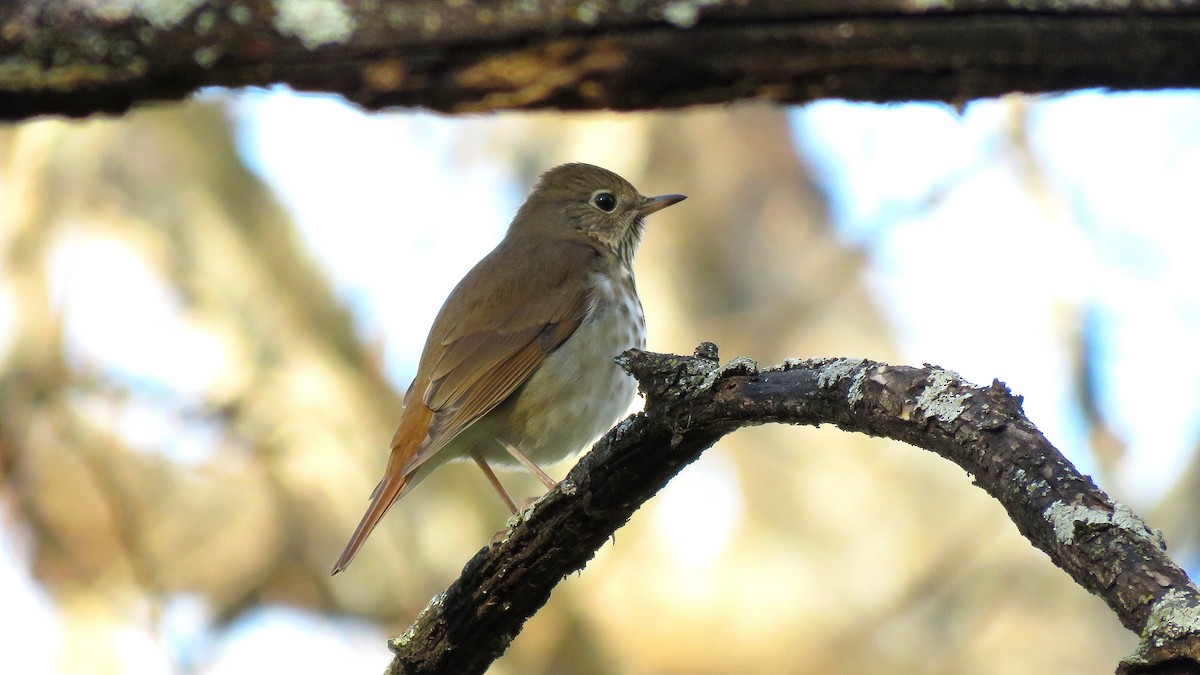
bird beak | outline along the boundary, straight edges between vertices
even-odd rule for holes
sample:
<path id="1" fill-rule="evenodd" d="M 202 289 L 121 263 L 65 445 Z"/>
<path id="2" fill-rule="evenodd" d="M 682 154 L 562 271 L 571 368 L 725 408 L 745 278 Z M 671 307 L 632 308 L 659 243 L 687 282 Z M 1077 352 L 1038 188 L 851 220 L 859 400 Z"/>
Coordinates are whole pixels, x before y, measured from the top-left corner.
<path id="1" fill-rule="evenodd" d="M 670 194 L 648 198 L 637 208 L 637 212 L 643 217 L 661 210 L 686 199 L 686 195 L 674 194 Z"/>

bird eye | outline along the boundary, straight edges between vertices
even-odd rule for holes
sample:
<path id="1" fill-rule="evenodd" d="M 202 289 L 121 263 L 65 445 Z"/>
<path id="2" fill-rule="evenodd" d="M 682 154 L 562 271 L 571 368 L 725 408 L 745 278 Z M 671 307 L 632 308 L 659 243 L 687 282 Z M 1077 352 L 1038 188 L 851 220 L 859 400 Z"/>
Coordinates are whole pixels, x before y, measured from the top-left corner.
<path id="1" fill-rule="evenodd" d="M 601 191 L 593 195 L 592 202 L 593 206 L 606 213 L 610 213 L 615 209 L 617 202 L 616 197 L 610 192 Z"/>

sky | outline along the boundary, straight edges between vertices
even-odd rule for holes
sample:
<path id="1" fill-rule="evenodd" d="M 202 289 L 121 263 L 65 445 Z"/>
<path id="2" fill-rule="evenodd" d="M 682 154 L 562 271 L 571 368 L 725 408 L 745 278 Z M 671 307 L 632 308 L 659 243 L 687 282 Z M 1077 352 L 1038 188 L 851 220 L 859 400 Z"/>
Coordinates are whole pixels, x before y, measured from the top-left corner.
<path id="1" fill-rule="evenodd" d="M 796 138 L 828 196 L 838 234 L 871 257 L 870 289 L 890 320 L 904 363 L 937 363 L 983 385 L 998 377 L 1024 398 L 1028 416 L 1085 472 L 1094 470 L 1081 421 L 1069 412 L 1071 356 L 1059 344 L 1086 308 L 1100 353 L 1101 405 L 1130 445 L 1113 489 L 1139 508 L 1151 505 L 1179 472 L 1200 431 L 1200 360 L 1189 357 L 1200 340 L 1200 268 L 1193 260 L 1198 247 L 1196 194 L 1200 179 L 1200 95 L 1194 93 L 1112 94 L 1085 92 L 1044 99 L 976 102 L 961 111 L 930 104 L 879 106 L 820 101 L 791 112 Z M 464 163 L 452 156 L 458 121 L 426 114 L 369 115 L 333 98 L 276 91 L 239 93 L 229 104 L 242 157 L 279 195 L 311 250 L 353 312 L 361 334 L 382 343 L 386 373 L 402 389 L 441 301 L 461 276 L 498 241 L 523 195 L 510 170 L 485 161 Z M 56 297 L 69 308 L 68 346 L 88 358 L 185 395 L 201 395 L 220 353 L 203 334 L 178 319 L 179 310 L 127 250 L 102 240 L 77 240 L 64 247 L 52 267 Z M 273 607 L 251 613 L 220 636 L 210 633 L 203 603 L 183 596 L 168 604 L 161 642 L 132 628 L 128 636 L 129 673 L 157 673 L 190 662 L 199 674 L 240 673 L 286 668 L 284 643 L 302 639 L 321 648 L 303 650 L 305 670 L 315 653 L 355 672 L 375 672 L 388 660 L 383 634 L 369 625 Z M 0 659 L 30 673 L 51 672 L 58 632 L 53 605 L 30 578 L 20 534 L 8 517 L 0 536 L 0 633 L 18 626 L 28 637 Z M 735 504 L 719 464 L 686 472 L 671 486 L 677 495 L 704 494 Z M 396 268 L 420 269 L 426 292 L 396 300 Z M 153 447 L 170 434 L 147 415 L 124 424 L 147 435 L 137 442 Z M 667 493 L 658 518 L 683 520 L 699 503 Z M 204 441 L 172 444 L 173 457 L 202 462 Z M 705 527 L 732 528 L 735 510 L 714 509 Z M 120 298 L 143 311 L 115 322 L 110 298 Z M 197 356 L 181 360 L 157 348 L 165 343 Z M 1028 138 L 1026 154 L 1013 138 Z"/>
<path id="2" fill-rule="evenodd" d="M 1112 489 L 1142 508 L 1154 502 L 1182 469 L 1200 431 L 1200 362 L 1187 357 L 1200 342 L 1200 267 L 1193 262 L 1200 236 L 1195 200 L 1200 179 L 1200 97 L 1194 93 L 1108 94 L 1085 92 L 1033 102 L 1018 132 L 1028 137 L 1029 156 L 1014 156 L 1012 102 L 986 101 L 969 105 L 961 117 L 948 107 L 928 105 L 885 107 L 820 102 L 797 113 L 800 142 L 814 159 L 828 188 L 838 229 L 848 240 L 866 244 L 873 258 L 871 285 L 889 315 L 908 362 L 937 362 L 983 385 L 998 377 L 1023 396 L 1029 417 L 1085 472 L 1093 469 L 1081 423 L 1067 413 L 1070 358 L 1054 345 L 1056 336 L 1073 329 L 1079 307 L 1092 311 L 1098 351 L 1101 407 L 1131 446 Z"/>

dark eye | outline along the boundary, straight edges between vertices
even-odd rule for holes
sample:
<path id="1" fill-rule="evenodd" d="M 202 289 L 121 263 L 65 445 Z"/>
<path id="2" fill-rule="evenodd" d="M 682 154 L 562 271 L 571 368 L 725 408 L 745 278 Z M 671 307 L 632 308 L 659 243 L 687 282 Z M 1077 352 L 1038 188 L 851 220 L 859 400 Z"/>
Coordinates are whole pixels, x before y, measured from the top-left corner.
<path id="1" fill-rule="evenodd" d="M 593 196 L 592 203 L 595 207 L 602 211 L 607 213 L 611 212 L 615 209 L 617 201 L 615 196 L 608 192 L 599 192 Z"/>

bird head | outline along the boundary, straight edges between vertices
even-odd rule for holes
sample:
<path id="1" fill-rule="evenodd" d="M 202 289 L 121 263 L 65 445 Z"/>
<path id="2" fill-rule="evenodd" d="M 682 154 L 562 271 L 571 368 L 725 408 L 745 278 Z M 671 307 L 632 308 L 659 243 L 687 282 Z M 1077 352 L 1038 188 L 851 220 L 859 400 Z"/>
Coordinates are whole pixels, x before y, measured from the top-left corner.
<path id="1" fill-rule="evenodd" d="M 685 199 L 684 195 L 671 194 L 654 197 L 643 196 L 624 178 L 603 168 L 583 163 L 569 163 L 552 168 L 541 175 L 510 227 L 510 233 L 538 232 L 564 236 L 584 236 L 609 249 L 625 262 L 630 263 L 640 241 L 644 227 L 645 217 Z"/>

